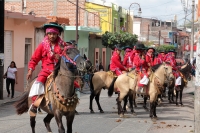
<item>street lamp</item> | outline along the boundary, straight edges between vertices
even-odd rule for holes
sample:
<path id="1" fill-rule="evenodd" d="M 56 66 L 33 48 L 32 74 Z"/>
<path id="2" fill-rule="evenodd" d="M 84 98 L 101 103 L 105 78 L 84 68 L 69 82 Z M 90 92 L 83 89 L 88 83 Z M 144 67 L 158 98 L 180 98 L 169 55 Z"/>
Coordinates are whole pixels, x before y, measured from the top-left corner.
<path id="1" fill-rule="evenodd" d="M 139 6 L 138 12 L 138 16 L 141 16 L 142 12 L 140 5 L 141 4 L 139 4 L 135 2 L 133 3 L 131 3 L 129 7 L 129 17 L 128 18 L 130 17 L 130 9 L 133 4 L 135 4 Z M 128 26 L 127 27 L 129 30 L 129 25 L 130 19 L 128 19 Z"/>

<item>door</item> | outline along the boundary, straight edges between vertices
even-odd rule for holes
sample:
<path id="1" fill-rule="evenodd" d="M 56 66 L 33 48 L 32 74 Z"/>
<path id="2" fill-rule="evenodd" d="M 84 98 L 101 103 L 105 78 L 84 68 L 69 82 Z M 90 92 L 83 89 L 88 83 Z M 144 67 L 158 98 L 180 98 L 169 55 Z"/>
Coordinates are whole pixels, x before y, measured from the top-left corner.
<path id="1" fill-rule="evenodd" d="M 26 88 L 27 82 L 26 77 L 28 70 L 28 63 L 31 57 L 31 50 L 32 42 L 32 38 L 25 38 L 25 47 L 24 62 L 24 88 Z"/>
<path id="2" fill-rule="evenodd" d="M 13 36 L 13 32 L 11 31 L 4 31 L 4 73 L 6 72 L 8 67 L 10 64 L 12 60 L 12 46 Z M 6 88 L 6 80 L 4 80 L 3 87 L 5 90 Z"/>
<path id="3" fill-rule="evenodd" d="M 105 71 L 106 65 L 106 48 L 102 48 L 102 64 L 104 68 Z"/>

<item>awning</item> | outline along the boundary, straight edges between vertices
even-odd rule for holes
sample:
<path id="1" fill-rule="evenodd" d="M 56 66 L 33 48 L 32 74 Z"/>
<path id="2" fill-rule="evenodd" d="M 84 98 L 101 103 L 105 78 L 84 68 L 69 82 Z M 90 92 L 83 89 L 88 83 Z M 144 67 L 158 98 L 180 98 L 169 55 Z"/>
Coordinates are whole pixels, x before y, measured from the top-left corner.
<path id="1" fill-rule="evenodd" d="M 190 51 L 191 46 L 189 45 L 191 44 L 186 45 L 185 43 L 184 48 L 183 50 L 186 51 Z M 197 51 L 196 50 L 197 45 L 194 45 L 193 47 L 193 51 Z"/>

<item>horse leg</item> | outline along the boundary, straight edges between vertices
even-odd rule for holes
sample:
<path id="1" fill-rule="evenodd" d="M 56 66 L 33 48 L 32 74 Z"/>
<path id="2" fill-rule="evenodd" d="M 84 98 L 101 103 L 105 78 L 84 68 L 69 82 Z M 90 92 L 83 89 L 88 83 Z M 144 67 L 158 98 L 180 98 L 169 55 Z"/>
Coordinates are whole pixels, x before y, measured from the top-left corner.
<path id="1" fill-rule="evenodd" d="M 134 107 L 137 108 L 136 99 L 136 94 L 134 92 L 133 97 L 133 99 Z"/>
<path id="2" fill-rule="evenodd" d="M 50 127 L 50 123 L 51 119 L 55 116 L 51 114 L 47 114 L 47 115 L 43 120 L 43 121 L 48 132 L 52 132 L 52 131 Z"/>
<path id="3" fill-rule="evenodd" d="M 137 115 L 136 114 L 133 108 L 133 94 L 131 92 L 129 95 L 129 100 L 131 112 L 133 115 Z"/>
<path id="4" fill-rule="evenodd" d="M 67 133 L 72 133 L 72 126 L 75 114 L 76 113 L 69 113 L 71 114 L 66 116 L 66 120 L 67 122 L 66 121 L 67 127 Z"/>
<path id="5" fill-rule="evenodd" d="M 150 113 L 149 117 L 152 118 L 153 116 L 153 102 L 150 102 Z"/>
<path id="6" fill-rule="evenodd" d="M 169 88 L 168 93 L 168 100 L 170 104 L 171 102 L 171 90 Z"/>
<path id="7" fill-rule="evenodd" d="M 95 96 L 95 99 L 98 106 L 98 108 L 100 111 L 100 113 L 104 113 L 104 112 L 101 107 L 99 102 L 100 92 Z"/>
<path id="8" fill-rule="evenodd" d="M 36 116 L 30 116 L 30 125 L 32 129 L 32 133 L 35 133 L 35 127 L 36 121 L 35 120 Z"/>
<path id="9" fill-rule="evenodd" d="M 61 113 L 57 110 L 55 110 L 54 114 L 56 122 L 57 122 L 58 128 L 58 132 L 61 133 L 65 133 L 65 131 L 62 121 L 62 117 Z"/>
<path id="10" fill-rule="evenodd" d="M 176 104 L 178 107 L 178 100 L 177 102 L 178 99 L 179 91 L 176 90 Z"/>
<path id="11" fill-rule="evenodd" d="M 143 108 L 148 111 L 148 108 L 146 106 L 147 100 L 148 98 L 145 94 L 144 97 L 144 101 Z"/>
<path id="12" fill-rule="evenodd" d="M 156 111 L 157 102 L 155 100 L 153 108 L 153 112 L 154 118 L 157 118 Z"/>
<path id="13" fill-rule="evenodd" d="M 89 110 L 90 108 L 90 113 L 94 113 L 93 107 L 92 103 L 93 105 L 93 100 L 95 96 L 94 92 L 92 91 L 91 95 L 90 96 L 90 103 Z"/>
<path id="14" fill-rule="evenodd" d="M 123 100 L 124 102 L 123 111 L 126 112 L 127 112 L 126 108 L 128 100 L 126 99 L 128 99 L 128 95 L 126 95 Z"/>

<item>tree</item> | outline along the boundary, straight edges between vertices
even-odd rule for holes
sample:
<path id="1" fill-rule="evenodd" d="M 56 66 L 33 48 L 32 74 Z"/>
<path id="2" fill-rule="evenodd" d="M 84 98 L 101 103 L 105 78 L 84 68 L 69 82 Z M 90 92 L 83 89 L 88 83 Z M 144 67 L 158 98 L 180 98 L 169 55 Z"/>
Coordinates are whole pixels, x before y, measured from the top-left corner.
<path id="1" fill-rule="evenodd" d="M 138 38 L 137 35 L 134 34 L 134 35 L 127 32 L 115 32 L 114 34 L 110 32 L 106 31 L 105 34 L 102 35 L 102 45 L 103 45 L 112 49 L 114 49 L 114 46 L 117 44 L 121 44 L 122 47 L 129 46 L 135 43 L 136 43 Z"/>
<path id="2" fill-rule="evenodd" d="M 166 44 L 167 45 L 163 44 L 165 45 L 161 45 L 157 47 L 156 46 L 156 51 L 161 52 L 159 51 L 164 51 L 175 50 L 175 49 L 174 45 L 170 45 Z"/>

